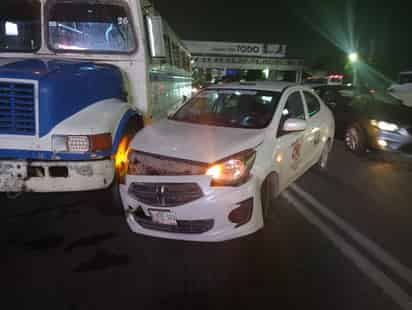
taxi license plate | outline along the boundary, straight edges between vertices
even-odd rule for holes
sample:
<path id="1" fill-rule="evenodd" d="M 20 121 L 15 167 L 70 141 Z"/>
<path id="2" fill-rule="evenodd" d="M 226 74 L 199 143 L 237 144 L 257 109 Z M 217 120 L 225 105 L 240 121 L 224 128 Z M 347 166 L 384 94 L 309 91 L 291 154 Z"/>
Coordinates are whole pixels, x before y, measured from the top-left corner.
<path id="1" fill-rule="evenodd" d="M 152 219 L 153 222 L 159 224 L 166 225 L 177 226 L 177 221 L 175 213 L 171 211 L 165 210 L 156 210 L 150 209 L 149 211 L 151 215 Z"/>

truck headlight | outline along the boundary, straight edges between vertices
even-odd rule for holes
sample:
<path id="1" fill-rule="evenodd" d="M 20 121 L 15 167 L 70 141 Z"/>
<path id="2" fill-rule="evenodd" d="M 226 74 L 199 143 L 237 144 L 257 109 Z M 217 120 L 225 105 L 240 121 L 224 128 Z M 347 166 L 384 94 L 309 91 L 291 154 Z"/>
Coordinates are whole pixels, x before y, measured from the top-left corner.
<path id="1" fill-rule="evenodd" d="M 399 128 L 396 124 L 383 121 L 371 120 L 370 123 L 373 126 L 378 128 L 382 130 L 393 132 L 395 132 L 399 130 Z"/>
<path id="2" fill-rule="evenodd" d="M 53 151 L 56 152 L 83 153 L 102 151 L 106 151 L 111 150 L 112 146 L 112 138 L 110 133 L 104 133 L 106 134 L 90 135 L 69 135 L 65 136 L 61 135 L 57 135 L 53 136 Z"/>
<path id="3" fill-rule="evenodd" d="M 252 169 L 256 156 L 256 152 L 253 150 L 248 150 L 232 156 L 213 165 L 206 171 L 206 175 L 211 176 L 212 178 L 212 186 L 238 186 L 246 182 L 250 175 L 250 170 Z"/>
<path id="4" fill-rule="evenodd" d="M 88 136 L 67 136 L 66 139 L 67 147 L 67 151 L 73 153 L 85 153 L 90 151 L 90 141 Z"/>

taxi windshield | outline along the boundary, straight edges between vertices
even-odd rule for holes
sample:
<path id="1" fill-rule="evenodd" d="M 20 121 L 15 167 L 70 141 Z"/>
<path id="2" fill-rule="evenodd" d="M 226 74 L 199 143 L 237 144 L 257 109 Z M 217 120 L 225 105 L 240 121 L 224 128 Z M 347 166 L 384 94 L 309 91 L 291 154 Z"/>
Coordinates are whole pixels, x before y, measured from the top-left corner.
<path id="1" fill-rule="evenodd" d="M 41 7 L 40 2 L 32 0 L 2 0 L 0 3 L 0 10 L 1 14 L 0 19 L 0 52 L 32 52 L 38 50 L 41 44 Z"/>
<path id="2" fill-rule="evenodd" d="M 137 48 L 131 21 L 128 10 L 125 6 L 117 4 L 72 2 L 62 2 L 51 5 L 48 9 L 48 27 L 49 45 L 53 50 L 68 51 L 81 51 L 119 53 L 131 53 Z"/>
<path id="3" fill-rule="evenodd" d="M 185 104 L 172 118 L 172 120 L 186 122 L 208 125 L 227 127 L 259 129 L 267 127 L 272 119 L 280 97 L 280 93 L 276 92 L 245 90 L 218 89 L 220 90 L 205 90 Z"/>

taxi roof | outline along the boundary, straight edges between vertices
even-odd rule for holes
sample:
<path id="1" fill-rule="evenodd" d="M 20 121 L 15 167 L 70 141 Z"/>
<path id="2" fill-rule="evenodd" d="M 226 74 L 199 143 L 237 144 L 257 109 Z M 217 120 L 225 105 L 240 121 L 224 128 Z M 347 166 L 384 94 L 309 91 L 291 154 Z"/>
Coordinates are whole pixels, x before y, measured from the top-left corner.
<path id="1" fill-rule="evenodd" d="M 289 82 L 277 81 L 258 81 L 254 82 L 233 82 L 221 84 L 213 85 L 209 86 L 208 89 L 233 89 L 250 90 L 269 91 L 282 92 L 286 88 L 293 86 L 297 86 L 301 84 Z"/>

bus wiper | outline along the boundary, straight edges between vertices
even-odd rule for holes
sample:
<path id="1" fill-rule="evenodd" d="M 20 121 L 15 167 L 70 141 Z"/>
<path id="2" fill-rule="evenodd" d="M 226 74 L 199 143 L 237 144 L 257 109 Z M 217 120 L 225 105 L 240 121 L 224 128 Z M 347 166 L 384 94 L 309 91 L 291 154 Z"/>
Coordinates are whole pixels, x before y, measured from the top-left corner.
<path id="1" fill-rule="evenodd" d="M 116 28 L 116 29 L 120 35 L 124 43 L 125 41 L 126 43 L 126 38 L 124 33 L 122 31 L 120 27 L 117 23 L 114 23 L 114 24 Z"/>

